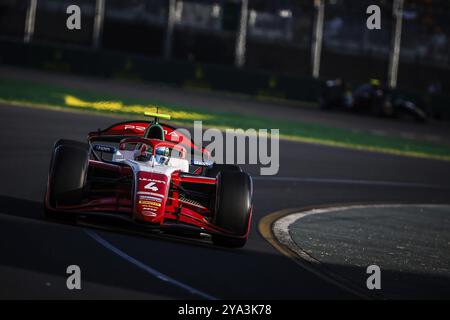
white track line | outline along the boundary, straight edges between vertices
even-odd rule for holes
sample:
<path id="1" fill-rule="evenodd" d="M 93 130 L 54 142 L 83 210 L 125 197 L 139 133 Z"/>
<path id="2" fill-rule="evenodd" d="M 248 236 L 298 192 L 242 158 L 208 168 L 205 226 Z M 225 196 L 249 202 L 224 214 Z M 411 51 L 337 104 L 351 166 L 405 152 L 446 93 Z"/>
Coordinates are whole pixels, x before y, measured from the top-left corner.
<path id="1" fill-rule="evenodd" d="M 113 245 L 104 239 L 94 231 L 85 229 L 84 231 L 93 239 L 107 249 L 136 266 L 155 277 L 162 281 L 169 283 L 172 285 L 187 291 L 191 294 L 198 296 L 204 299 L 211 300 L 217 300 L 217 298 L 196 289 L 170 277 L 162 273 L 155 269 L 150 267 L 138 260 L 130 256 Z"/>
<path id="2" fill-rule="evenodd" d="M 363 185 L 372 186 L 404 187 L 428 188 L 441 189 L 446 189 L 450 188 L 450 186 L 442 186 L 430 184 L 418 183 L 401 182 L 393 181 L 371 180 L 336 179 L 330 178 L 319 178 L 297 177 L 287 177 L 265 176 L 253 176 L 252 179 L 258 181 L 275 181 L 298 182 L 304 182 L 338 184 Z"/>

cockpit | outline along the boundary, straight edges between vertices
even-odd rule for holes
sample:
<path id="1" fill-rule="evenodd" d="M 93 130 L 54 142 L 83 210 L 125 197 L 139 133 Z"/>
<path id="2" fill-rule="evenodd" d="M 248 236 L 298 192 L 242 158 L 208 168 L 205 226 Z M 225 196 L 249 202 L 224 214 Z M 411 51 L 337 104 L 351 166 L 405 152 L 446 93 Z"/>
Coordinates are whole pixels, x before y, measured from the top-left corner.
<path id="1" fill-rule="evenodd" d="M 113 161 L 133 160 L 143 165 L 160 166 L 167 166 L 179 168 L 182 172 L 189 172 L 189 163 L 186 157 L 186 148 L 171 142 L 153 140 L 142 138 L 128 138 L 122 140 L 119 145 L 119 148 L 113 156 Z"/>

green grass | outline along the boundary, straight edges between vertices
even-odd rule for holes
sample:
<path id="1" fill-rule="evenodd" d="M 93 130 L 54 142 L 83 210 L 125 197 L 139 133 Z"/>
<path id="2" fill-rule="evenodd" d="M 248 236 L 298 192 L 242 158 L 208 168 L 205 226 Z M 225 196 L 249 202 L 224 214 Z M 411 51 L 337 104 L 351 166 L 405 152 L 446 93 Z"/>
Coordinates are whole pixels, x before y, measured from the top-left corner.
<path id="1" fill-rule="evenodd" d="M 276 120 L 263 116 L 246 117 L 238 114 L 213 112 L 193 106 L 166 104 L 162 102 L 128 98 L 119 96 L 102 94 L 95 92 L 34 83 L 30 82 L 5 80 L 0 79 L 0 101 L 12 104 L 21 104 L 38 107 L 54 107 L 71 110 L 85 110 L 113 114 L 119 114 L 123 116 L 141 118 L 144 111 L 154 111 L 155 107 L 159 107 L 160 111 L 171 113 L 174 117 L 174 123 L 181 125 L 192 125 L 194 120 L 203 120 L 203 127 L 255 129 L 261 129 L 279 128 L 281 137 L 298 141 L 341 147 L 417 157 L 429 158 L 450 161 L 450 146 L 441 144 L 432 143 L 392 136 L 384 136 L 363 132 L 357 132 L 347 129 L 336 128 L 303 122 Z"/>

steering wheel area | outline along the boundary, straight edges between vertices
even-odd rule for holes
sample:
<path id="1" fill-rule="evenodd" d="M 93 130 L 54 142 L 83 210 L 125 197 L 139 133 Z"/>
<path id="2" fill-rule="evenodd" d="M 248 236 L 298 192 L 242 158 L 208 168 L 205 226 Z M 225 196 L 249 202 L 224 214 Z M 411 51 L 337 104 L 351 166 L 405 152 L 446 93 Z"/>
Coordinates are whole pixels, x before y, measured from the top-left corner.
<path id="1" fill-rule="evenodd" d="M 135 160 L 140 161 L 148 161 L 153 158 L 160 164 L 167 164 L 168 160 L 172 157 L 180 159 L 186 159 L 187 152 L 185 147 L 175 143 L 167 141 L 163 141 L 158 139 L 151 139 L 136 137 L 131 138 L 125 138 L 120 141 L 119 146 L 119 150 L 123 151 L 127 150 L 127 146 L 131 145 L 135 145 L 133 149 L 135 153 Z"/>

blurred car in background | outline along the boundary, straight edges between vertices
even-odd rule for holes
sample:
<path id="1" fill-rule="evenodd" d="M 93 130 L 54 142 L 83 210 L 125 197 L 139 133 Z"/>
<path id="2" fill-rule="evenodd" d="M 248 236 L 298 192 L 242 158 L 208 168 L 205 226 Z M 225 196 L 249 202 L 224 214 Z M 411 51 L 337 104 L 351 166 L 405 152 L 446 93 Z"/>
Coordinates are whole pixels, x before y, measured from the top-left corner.
<path id="1" fill-rule="evenodd" d="M 319 99 L 319 103 L 322 110 L 345 110 L 351 112 L 381 117 L 385 117 L 401 119 L 411 119 L 418 122 L 425 122 L 427 119 L 427 114 L 417 103 L 406 99 L 400 95 L 394 93 L 388 89 L 382 87 L 380 81 L 376 79 L 372 79 L 367 83 L 361 85 L 352 91 L 343 79 L 338 79 L 326 81 Z"/>

